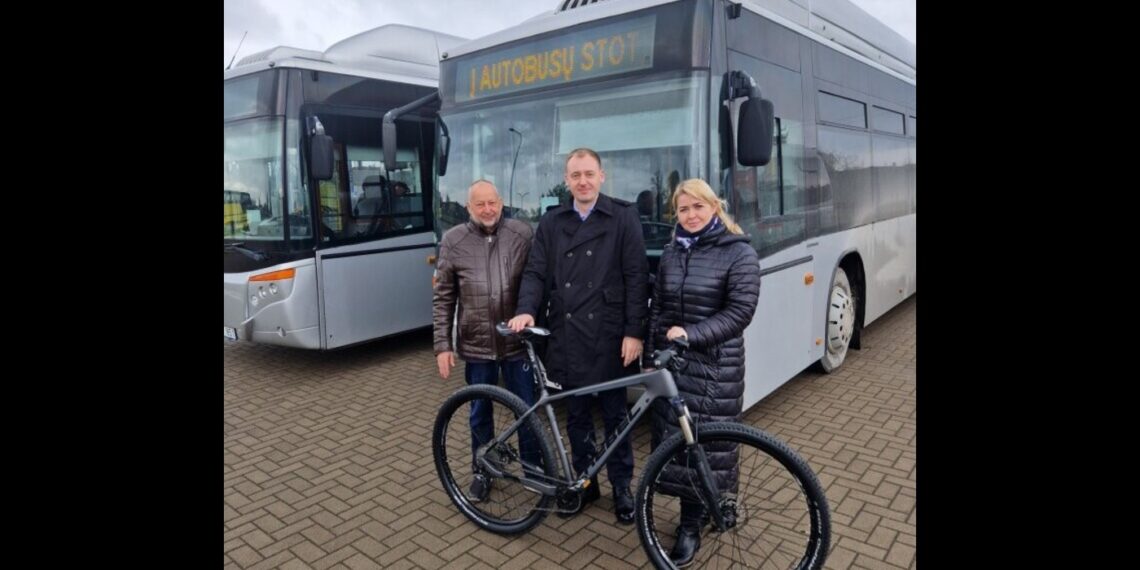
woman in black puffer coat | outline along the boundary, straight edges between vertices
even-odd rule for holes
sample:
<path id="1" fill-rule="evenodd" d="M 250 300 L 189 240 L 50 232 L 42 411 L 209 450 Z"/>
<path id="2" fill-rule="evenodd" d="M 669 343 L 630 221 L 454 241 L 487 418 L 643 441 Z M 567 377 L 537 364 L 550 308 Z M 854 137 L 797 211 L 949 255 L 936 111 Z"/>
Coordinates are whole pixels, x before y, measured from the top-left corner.
<path id="1" fill-rule="evenodd" d="M 690 344 L 684 368 L 675 376 L 679 391 L 696 422 L 741 421 L 744 386 L 744 352 L 743 331 L 751 322 L 757 306 L 760 282 L 759 258 L 740 228 L 724 211 L 722 204 L 707 183 L 697 178 L 684 181 L 671 197 L 678 223 L 671 243 L 665 247 L 660 261 L 650 316 L 649 337 L 643 354 L 652 354 L 654 348 L 666 348 L 675 337 L 686 336 Z M 690 489 L 695 475 L 679 465 L 668 465 L 662 479 L 660 492 L 681 497 L 682 513 L 677 542 L 670 556 L 679 567 L 690 563 L 700 544 L 700 530 L 709 518 Z M 717 485 L 722 491 L 735 492 L 738 480 L 738 445 L 705 446 Z M 675 415 L 665 401 L 654 401 L 652 447 L 679 430 Z"/>

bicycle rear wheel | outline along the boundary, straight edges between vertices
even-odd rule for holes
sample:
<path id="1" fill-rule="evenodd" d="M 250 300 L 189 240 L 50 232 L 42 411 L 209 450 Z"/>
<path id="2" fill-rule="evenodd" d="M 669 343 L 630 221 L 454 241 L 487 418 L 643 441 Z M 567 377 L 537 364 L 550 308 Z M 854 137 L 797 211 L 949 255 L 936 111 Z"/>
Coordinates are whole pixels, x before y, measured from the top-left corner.
<path id="1" fill-rule="evenodd" d="M 739 446 L 738 485 L 734 493 L 721 493 L 719 508 L 735 517 L 735 526 L 722 532 L 716 531 L 712 523 L 702 528 L 700 545 L 691 567 L 728 568 L 759 568 L 813 570 L 821 568 L 828 551 L 830 528 L 828 504 L 818 479 L 803 459 L 776 438 L 755 428 L 733 423 L 701 424 L 696 431 L 697 442 L 709 449 L 735 444 Z M 682 435 L 678 433 L 664 441 L 649 458 L 637 492 L 637 528 L 644 548 L 651 562 L 658 568 L 676 568 L 669 558 L 680 517 L 680 498 L 665 494 L 664 472 L 694 474 L 681 488 L 699 497 L 699 484 L 694 470 L 677 470 L 690 461 Z"/>
<path id="2" fill-rule="evenodd" d="M 502 387 L 487 385 L 473 385 L 459 390 L 446 400 L 439 410 L 433 431 L 432 446 L 437 473 L 446 492 L 462 513 L 483 529 L 502 534 L 523 533 L 536 525 L 547 515 L 552 498 L 527 489 L 519 482 L 506 477 L 495 478 L 477 468 L 473 456 L 475 450 L 482 450 L 503 473 L 519 478 L 528 477 L 541 480 L 551 480 L 557 476 L 554 454 L 537 418 L 533 414 L 524 425 L 502 444 L 489 449 L 486 445 L 525 413 L 528 408 L 520 398 Z M 477 406 L 489 410 L 490 416 L 484 424 L 472 427 L 472 411 Z M 478 488 L 474 487 L 477 475 L 484 477 L 482 487 L 490 486 L 485 497 L 476 496 Z M 524 467 L 523 460 L 536 467 Z"/>

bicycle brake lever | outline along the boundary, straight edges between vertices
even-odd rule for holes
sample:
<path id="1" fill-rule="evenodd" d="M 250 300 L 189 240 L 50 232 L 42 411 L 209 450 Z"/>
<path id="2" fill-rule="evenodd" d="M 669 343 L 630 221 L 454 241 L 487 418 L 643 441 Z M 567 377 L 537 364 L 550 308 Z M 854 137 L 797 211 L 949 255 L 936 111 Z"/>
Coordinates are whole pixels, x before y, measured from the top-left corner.
<path id="1" fill-rule="evenodd" d="M 670 370 L 674 372 L 678 372 L 684 367 L 686 363 L 685 359 L 679 356 L 675 356 L 672 360 L 669 365 Z"/>

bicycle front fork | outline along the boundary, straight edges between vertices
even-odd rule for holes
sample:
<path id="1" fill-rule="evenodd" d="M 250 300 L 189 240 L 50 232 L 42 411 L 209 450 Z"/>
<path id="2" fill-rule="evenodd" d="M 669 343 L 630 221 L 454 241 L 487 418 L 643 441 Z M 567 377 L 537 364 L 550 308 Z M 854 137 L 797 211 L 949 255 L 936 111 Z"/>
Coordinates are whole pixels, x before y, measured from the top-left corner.
<path id="1" fill-rule="evenodd" d="M 715 527 L 719 531 L 724 531 L 735 526 L 734 509 L 729 500 L 723 504 L 704 448 L 696 443 L 692 418 L 682 398 L 678 396 L 672 399 L 671 402 L 685 440 L 688 466 L 697 472 L 699 484 L 697 491 L 706 511 L 710 516 Z"/>

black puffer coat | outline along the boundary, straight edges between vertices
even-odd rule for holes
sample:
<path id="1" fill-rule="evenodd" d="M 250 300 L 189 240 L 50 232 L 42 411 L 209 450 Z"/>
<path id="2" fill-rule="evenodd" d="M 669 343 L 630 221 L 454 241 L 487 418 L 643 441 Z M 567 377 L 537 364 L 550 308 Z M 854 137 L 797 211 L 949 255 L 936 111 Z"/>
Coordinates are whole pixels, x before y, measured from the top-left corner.
<path id="1" fill-rule="evenodd" d="M 711 229 L 688 250 L 673 242 L 666 246 L 660 261 L 650 316 L 650 331 L 644 354 L 651 354 L 653 349 L 667 347 L 666 332 L 674 325 L 686 329 L 690 346 L 685 355 L 686 365 L 675 377 L 680 392 L 696 422 L 741 421 L 744 384 L 744 354 L 743 331 L 751 322 L 757 306 L 760 283 L 759 260 L 747 237 L 728 233 L 723 224 Z M 735 492 L 738 474 L 738 447 L 734 444 L 720 448 L 705 446 L 718 485 L 722 491 Z M 657 400 L 654 404 L 652 441 L 654 446 L 679 430 L 676 418 L 665 401 Z M 690 488 L 696 476 L 679 467 L 669 466 L 663 477 L 662 492 L 692 498 L 684 489 Z"/>

